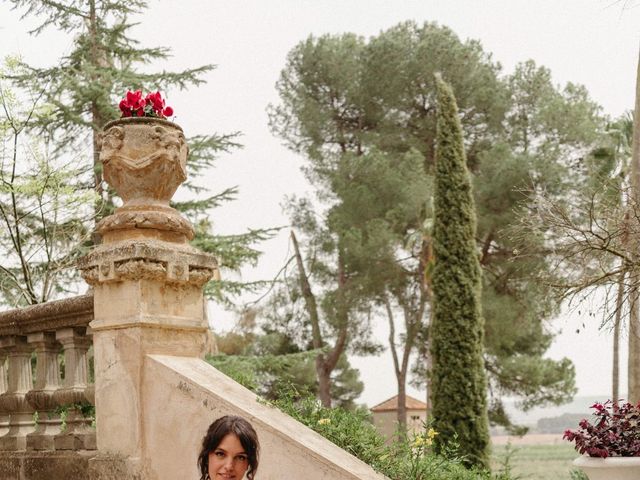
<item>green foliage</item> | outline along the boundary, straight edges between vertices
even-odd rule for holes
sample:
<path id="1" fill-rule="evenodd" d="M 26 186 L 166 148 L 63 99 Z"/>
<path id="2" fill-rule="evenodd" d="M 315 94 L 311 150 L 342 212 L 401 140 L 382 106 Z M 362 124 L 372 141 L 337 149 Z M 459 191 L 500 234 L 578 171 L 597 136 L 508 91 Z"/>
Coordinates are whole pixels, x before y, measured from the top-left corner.
<path id="1" fill-rule="evenodd" d="M 318 354 L 327 351 L 319 352 L 292 336 L 293 330 L 279 322 L 266 322 L 255 332 L 257 312 L 247 311 L 240 319 L 235 329 L 230 332 L 217 336 L 216 341 L 221 354 L 207 359 L 211 364 L 240 383 L 269 400 L 276 399 L 285 386 L 292 386 L 299 391 L 314 394 L 318 394 L 318 383 L 315 373 L 315 363 Z M 341 355 L 331 376 L 332 383 L 331 396 L 333 404 L 348 409 L 355 409 L 355 400 L 363 390 L 363 384 L 359 379 L 359 372 L 350 366 L 346 355 Z"/>
<path id="2" fill-rule="evenodd" d="M 438 77 L 438 119 L 437 123 L 438 139 L 436 148 L 433 247 L 435 261 L 432 276 L 433 300 L 433 315 L 431 329 L 431 349 L 433 361 L 431 398 L 434 428 L 441 434 L 435 440 L 436 449 L 443 449 L 443 442 L 455 435 L 469 464 L 488 467 L 489 443 L 485 379 L 483 360 L 483 322 L 480 306 L 481 273 L 475 246 L 475 208 L 471 188 L 471 179 L 467 169 L 457 108 L 451 87 Z"/>
<path id="3" fill-rule="evenodd" d="M 90 169 L 82 166 L 77 158 L 57 156 L 47 136 L 41 138 L 30 133 L 36 115 L 44 115 L 38 98 L 19 88 L 9 88 L 6 78 L 15 68 L 15 62 L 7 62 L 0 72 L 0 226 L 0 251 L 3 257 L 0 267 L 0 305 L 15 307 L 43 302 L 73 290 L 77 275 L 72 267 L 79 256 L 85 253 L 90 234 L 87 222 L 94 216 L 90 206 L 95 198 L 94 192 L 83 187 L 90 175 Z"/>
<path id="4" fill-rule="evenodd" d="M 57 141 L 64 145 L 73 141 L 74 134 L 86 133 L 86 126 L 98 131 L 107 122 L 119 117 L 116 99 L 129 89 L 141 89 L 146 91 L 165 90 L 171 87 L 183 88 L 203 83 L 203 75 L 213 69 L 214 65 L 206 65 L 179 72 L 166 72 L 142 73 L 140 66 L 167 59 L 171 51 L 164 47 L 142 47 L 131 35 L 132 24 L 129 20 L 130 16 L 142 13 L 147 7 L 147 1 L 130 1 L 82 0 L 69 7 L 57 2 L 42 0 L 11 0 L 15 8 L 23 11 L 23 18 L 31 16 L 41 18 L 40 26 L 30 32 L 36 36 L 48 28 L 55 28 L 66 32 L 74 37 L 72 49 L 52 67 L 38 68 L 23 64 L 24 72 L 14 77 L 18 82 L 26 86 L 40 85 L 34 91 L 40 91 L 47 86 L 43 93 L 45 101 L 52 105 L 51 116 L 42 123 L 51 131 L 65 132 Z"/>
<path id="5" fill-rule="evenodd" d="M 492 405 L 500 409 L 500 395 L 516 395 L 523 399 L 521 406 L 525 409 L 538 405 L 563 403 L 575 393 L 575 370 L 567 359 L 547 362 L 542 358 L 553 340 L 545 321 L 558 313 L 559 301 L 542 278 L 555 282 L 568 272 L 556 268 L 551 259 L 547 232 L 540 230 L 522 235 L 513 235 L 514 229 L 520 229 L 520 218 L 538 219 L 538 205 L 535 199 L 541 191 L 562 203 L 581 194 L 590 178 L 584 163 L 585 154 L 597 139 L 603 123 L 599 107 L 591 100 L 583 87 L 570 84 L 561 89 L 553 84 L 549 70 L 529 60 L 517 66 L 514 73 L 505 78 L 509 101 L 503 138 L 494 142 L 490 150 L 481 156 L 480 167 L 473 184 L 478 214 L 477 236 L 480 242 L 483 283 L 482 301 L 485 320 L 485 361 L 494 398 Z"/>
<path id="6" fill-rule="evenodd" d="M 99 161 L 99 132 L 106 123 L 119 117 L 117 106 L 119 100 L 128 89 L 157 90 L 182 89 L 203 84 L 204 75 L 214 69 L 214 65 L 205 65 L 177 72 L 160 71 L 150 72 L 144 66 L 168 59 L 171 50 L 164 47 L 144 47 L 132 37 L 130 16 L 142 14 L 148 6 L 147 2 L 139 0 L 78 0 L 71 5 L 43 0 L 12 0 L 14 8 L 23 10 L 23 17 L 34 16 L 42 21 L 31 33 L 36 35 L 48 28 L 56 28 L 68 33 L 73 39 L 72 48 L 55 65 L 44 68 L 33 67 L 23 62 L 17 62 L 18 68 L 10 77 L 14 84 L 40 94 L 42 103 L 29 128 L 45 138 L 52 139 L 51 147 L 58 155 L 76 151 L 85 152 L 87 143 L 92 143 L 91 153 L 80 161 L 93 173 L 85 181 L 84 190 L 95 188 L 98 195 L 93 213 L 94 220 L 108 214 L 114 209 L 114 193 L 102 182 L 102 166 Z M 258 229 L 231 236 L 212 235 L 208 218 L 211 209 L 234 198 L 236 191 L 234 187 L 213 195 L 195 180 L 211 167 L 219 154 L 238 147 L 237 133 L 224 135 L 216 134 L 201 134 L 187 139 L 190 149 L 188 168 L 191 179 L 185 186 L 199 199 L 172 204 L 194 224 L 196 231 L 195 246 L 216 254 L 224 271 L 235 271 L 245 264 L 255 264 L 260 253 L 254 246 L 276 233 L 274 229 Z M 227 305 L 231 304 L 235 296 L 245 291 L 260 288 L 262 284 L 245 284 L 241 282 L 214 281 L 206 286 L 206 294 Z M 64 288 L 62 280 L 57 286 Z"/>
<path id="7" fill-rule="evenodd" d="M 96 417 L 95 406 L 88 403 L 75 403 L 60 405 L 55 409 L 55 414 L 59 416 L 61 421 L 61 431 L 64 432 L 68 426 L 67 421 L 70 411 L 74 410 L 82 416 L 83 418 L 91 420 L 91 427 L 96 429 Z"/>
<path id="8" fill-rule="evenodd" d="M 589 480 L 587 475 L 582 471 L 580 470 L 575 469 L 570 471 L 571 480 Z"/>
<path id="9" fill-rule="evenodd" d="M 302 397 L 294 391 L 283 395 L 276 401 L 271 404 L 352 454 L 392 480 L 426 480 L 430 479 L 447 480 L 512 480 L 510 476 L 504 472 L 492 477 L 488 472 L 476 469 L 467 469 L 464 464 L 464 459 L 457 455 L 455 444 L 443 449 L 443 455 L 437 455 L 427 448 L 415 447 L 418 443 L 412 438 L 405 442 L 395 442 L 388 445 L 372 424 L 367 410 L 346 411 L 340 408 L 327 409 L 323 407 L 312 397 Z"/>
<path id="10" fill-rule="evenodd" d="M 441 72 L 456 93 L 468 165 L 472 171 L 478 216 L 476 245 L 481 254 L 485 327 L 485 360 L 495 408 L 500 409 L 500 398 L 507 395 L 528 398 L 525 405 L 561 402 L 574 394 L 575 372 L 564 362 L 549 363 L 532 378 L 522 377 L 512 365 L 522 359 L 523 370 L 542 358 L 551 341 L 547 323 L 558 311 L 559 302 L 539 278 L 551 272 L 544 235 L 533 235 L 526 244 L 510 234 L 509 229 L 519 223 L 520 216 L 536 214 L 532 192 L 547 191 L 561 198 L 581 189 L 588 174 L 582 162 L 603 123 L 597 106 L 582 87 L 570 84 L 563 88 L 553 84 L 549 70 L 528 61 L 518 66 L 512 75 L 501 75 L 500 68 L 476 40 L 461 41 L 450 29 L 431 23 L 420 25 L 407 21 L 366 40 L 353 34 L 313 36 L 292 48 L 277 85 L 281 103 L 270 107 L 270 126 L 290 149 L 307 157 L 304 169 L 325 209 L 309 209 L 310 200 L 294 203 L 294 222 L 309 225 L 308 236 L 315 238 L 308 262 L 316 266 L 325 250 L 346 244 L 355 253 L 370 251 L 350 266 L 370 265 L 369 271 L 359 270 L 360 285 L 389 285 L 387 292 L 371 289 L 367 293 L 375 305 L 384 304 L 385 295 L 396 317 L 405 317 L 405 331 L 418 330 L 419 339 L 409 333 L 402 345 L 411 350 L 416 341 L 424 354 L 428 345 L 429 281 L 431 276 L 432 180 L 436 135 L 436 97 L 433 73 Z M 325 234 L 334 225 L 351 228 L 338 240 Z M 400 168 L 405 156 L 422 165 L 422 172 Z M 416 383 L 424 385 L 427 372 L 417 370 Z M 320 221 L 329 209 L 335 224 Z M 508 424 L 507 415 L 493 415 Z M 545 393 L 530 397 L 537 388 Z M 393 187 L 393 197 L 385 186 Z"/>
<path id="11" fill-rule="evenodd" d="M 498 458 L 498 463 L 499 467 L 497 470 L 497 475 L 501 478 L 507 478 L 515 480 L 521 479 L 522 477 L 514 474 L 513 469 L 513 460 L 517 450 L 512 447 L 511 443 L 508 443 L 502 453 L 501 457 Z"/>
<path id="12" fill-rule="evenodd" d="M 299 377 L 304 380 L 313 379 L 314 370 L 313 361 L 317 353 L 313 350 L 305 352 L 273 355 L 248 356 L 236 355 L 218 355 L 207 357 L 207 361 L 216 368 L 251 390 L 268 399 L 274 399 L 282 386 L 294 382 L 304 388 L 308 386 L 297 381 Z"/>

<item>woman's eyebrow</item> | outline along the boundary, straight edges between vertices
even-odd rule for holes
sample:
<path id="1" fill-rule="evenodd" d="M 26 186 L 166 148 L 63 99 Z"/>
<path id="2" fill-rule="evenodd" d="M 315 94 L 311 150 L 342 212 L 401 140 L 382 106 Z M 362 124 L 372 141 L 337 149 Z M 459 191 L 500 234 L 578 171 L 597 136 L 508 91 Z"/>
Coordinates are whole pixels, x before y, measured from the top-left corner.
<path id="1" fill-rule="evenodd" d="M 217 448 L 213 451 L 221 451 L 225 453 L 229 453 L 224 449 L 220 447 L 215 447 Z M 237 451 L 236 455 L 247 455 L 247 453 L 243 450 L 244 451 L 238 452 Z"/>

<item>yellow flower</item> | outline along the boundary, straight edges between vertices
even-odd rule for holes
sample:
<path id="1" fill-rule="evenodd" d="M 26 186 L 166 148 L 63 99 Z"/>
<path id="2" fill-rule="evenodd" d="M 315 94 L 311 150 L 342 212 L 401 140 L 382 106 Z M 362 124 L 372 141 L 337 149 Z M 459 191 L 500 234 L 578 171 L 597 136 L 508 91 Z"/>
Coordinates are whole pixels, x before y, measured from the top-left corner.
<path id="1" fill-rule="evenodd" d="M 430 428 L 427 433 L 428 438 L 432 440 L 438 435 L 438 432 L 436 431 L 432 428 Z"/>
<path id="2" fill-rule="evenodd" d="M 321 418 L 323 419 L 319 419 L 317 423 L 319 424 L 317 425 L 325 425 L 331 423 L 331 419 L 329 418 Z"/>

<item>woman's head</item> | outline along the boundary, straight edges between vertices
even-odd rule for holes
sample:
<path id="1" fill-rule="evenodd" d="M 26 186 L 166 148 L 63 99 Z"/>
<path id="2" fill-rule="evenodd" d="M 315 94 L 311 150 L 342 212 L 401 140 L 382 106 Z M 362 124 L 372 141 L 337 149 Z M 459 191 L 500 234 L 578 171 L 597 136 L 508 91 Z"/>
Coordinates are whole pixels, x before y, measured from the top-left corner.
<path id="1" fill-rule="evenodd" d="M 235 416 L 224 416 L 213 422 L 209 427 L 206 435 L 203 440 L 202 448 L 198 460 L 198 467 L 201 475 L 200 480 L 213 480 L 226 479 L 241 480 L 246 471 L 248 480 L 253 480 L 258 467 L 259 444 L 256 432 L 248 421 L 241 417 Z"/>

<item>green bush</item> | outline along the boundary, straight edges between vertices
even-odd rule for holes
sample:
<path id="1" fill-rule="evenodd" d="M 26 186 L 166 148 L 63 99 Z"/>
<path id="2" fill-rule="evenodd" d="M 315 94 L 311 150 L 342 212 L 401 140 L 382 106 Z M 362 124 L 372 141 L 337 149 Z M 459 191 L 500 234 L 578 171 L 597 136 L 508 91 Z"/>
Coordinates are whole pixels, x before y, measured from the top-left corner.
<path id="1" fill-rule="evenodd" d="M 300 392 L 290 385 L 279 384 L 274 400 L 264 402 L 279 409 L 369 465 L 392 480 L 517 480 L 512 476 L 507 457 L 499 471 L 493 475 L 487 471 L 465 468 L 464 458 L 458 454 L 455 439 L 452 439 L 440 454 L 436 455 L 430 447 L 433 438 L 425 427 L 425 434 L 404 440 L 400 437 L 390 445 L 385 443 L 385 439 L 372 424 L 369 411 L 363 407 L 352 410 L 322 407 L 314 395 L 308 392 Z M 255 376 L 245 363 L 231 357 L 227 358 L 209 358 L 208 361 L 239 383 L 255 391 L 257 386 Z"/>
<path id="2" fill-rule="evenodd" d="M 296 391 L 281 394 L 280 399 L 269 403 L 278 408 L 355 456 L 392 480 L 513 480 L 507 470 L 492 476 L 489 472 L 465 468 L 462 457 L 457 455 L 455 444 L 451 444 L 438 456 L 431 451 L 430 444 L 433 437 L 426 434 L 417 437 L 396 441 L 390 445 L 385 444 L 385 440 L 377 431 L 370 420 L 368 411 L 364 409 L 349 411 L 339 408 L 325 409 L 314 397 L 300 396 Z"/>

